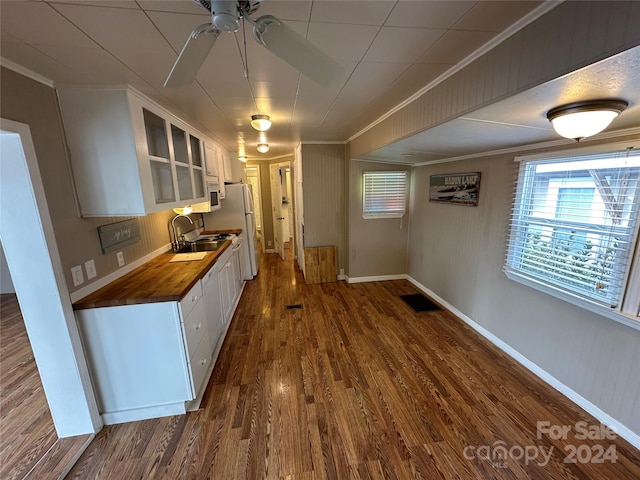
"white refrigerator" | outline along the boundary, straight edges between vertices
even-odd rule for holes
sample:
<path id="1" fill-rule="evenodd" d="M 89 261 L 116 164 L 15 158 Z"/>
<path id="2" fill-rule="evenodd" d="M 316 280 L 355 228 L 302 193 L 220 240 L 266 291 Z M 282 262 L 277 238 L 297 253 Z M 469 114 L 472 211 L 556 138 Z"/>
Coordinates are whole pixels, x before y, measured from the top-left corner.
<path id="1" fill-rule="evenodd" d="M 221 209 L 204 214 L 205 230 L 242 229 L 242 252 L 243 276 L 245 280 L 250 280 L 258 273 L 259 254 L 257 247 L 257 237 L 254 212 L 254 206 L 251 186 L 244 184 L 231 184 L 225 186 L 225 198 L 221 200 Z"/>

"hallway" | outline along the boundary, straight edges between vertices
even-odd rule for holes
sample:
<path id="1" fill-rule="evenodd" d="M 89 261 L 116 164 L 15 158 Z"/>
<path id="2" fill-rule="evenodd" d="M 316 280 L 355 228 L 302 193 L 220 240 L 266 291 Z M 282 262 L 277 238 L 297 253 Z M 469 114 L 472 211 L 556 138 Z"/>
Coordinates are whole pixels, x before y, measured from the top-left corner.
<path id="1" fill-rule="evenodd" d="M 597 421 L 502 353 L 455 317 L 443 310 L 415 314 L 397 295 L 416 293 L 415 287 L 405 280 L 356 284 L 336 283 L 307 285 L 291 259 L 290 249 L 284 262 L 276 254 L 262 254 L 259 277 L 247 283 L 199 411 L 184 415 L 104 427 L 66 478 L 73 479 L 244 479 L 451 478 L 582 478 L 605 479 L 640 478 L 640 453 L 624 440 L 581 440 L 571 430 L 566 439 L 555 439 L 547 432 L 537 437 L 536 427 L 538 420 L 561 426 L 600 425 Z M 478 447 L 503 444 L 506 448 L 536 446 L 538 452 L 552 453 L 542 465 L 542 457 L 526 461 L 513 455 L 483 460 Z M 597 443 L 615 453 L 617 461 L 566 463 L 572 446 L 580 446 L 597 453 Z"/>

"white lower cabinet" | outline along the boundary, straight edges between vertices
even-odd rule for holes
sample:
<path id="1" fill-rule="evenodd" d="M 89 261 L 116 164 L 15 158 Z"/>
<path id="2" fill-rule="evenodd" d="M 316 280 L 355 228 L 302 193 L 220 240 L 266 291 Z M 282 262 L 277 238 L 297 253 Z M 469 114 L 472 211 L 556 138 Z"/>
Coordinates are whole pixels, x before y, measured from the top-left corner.
<path id="1" fill-rule="evenodd" d="M 234 266 L 238 260 L 237 252 L 231 247 L 226 250 L 207 273 L 180 302 L 162 302 L 76 310 L 76 315 L 100 411 L 105 425 L 178 414 L 198 408 L 222 344 L 241 291 L 233 286 Z"/>

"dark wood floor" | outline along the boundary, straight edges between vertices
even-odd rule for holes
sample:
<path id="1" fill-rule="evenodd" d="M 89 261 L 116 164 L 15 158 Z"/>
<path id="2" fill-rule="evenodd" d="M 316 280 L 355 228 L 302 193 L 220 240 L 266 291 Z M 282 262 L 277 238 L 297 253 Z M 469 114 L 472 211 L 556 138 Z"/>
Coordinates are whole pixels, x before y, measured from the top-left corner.
<path id="1" fill-rule="evenodd" d="M 63 439 L 58 439 L 31 348 L 18 302 L 14 294 L 2 294 L 0 306 L 0 480 L 17 480 L 28 479 L 33 480 L 56 479 L 69 469 L 69 465 L 82 450 L 89 439 L 89 435 Z"/>
<path id="2" fill-rule="evenodd" d="M 307 286 L 291 261 L 282 261 L 274 254 L 262 255 L 260 276 L 247 284 L 200 410 L 186 415 L 107 427 L 102 430 L 66 478 L 81 479 L 356 479 L 458 478 L 463 479 L 640 479 L 640 452 L 621 439 L 588 441 L 576 439 L 574 430 L 565 440 L 536 435 L 537 421 L 548 421 L 551 426 L 599 425 L 597 421 L 506 356 L 447 311 L 415 314 L 397 295 L 417 292 L 406 280 L 349 285 L 343 282 Z M 592 462 L 565 463 L 573 448 L 580 451 L 579 459 L 591 458 Z M 526 451 L 540 455 L 530 460 L 520 454 Z M 615 464 L 604 454 L 616 452 Z M 541 456 L 553 451 L 547 464 Z M 286 308 L 298 304 L 303 308 Z"/>

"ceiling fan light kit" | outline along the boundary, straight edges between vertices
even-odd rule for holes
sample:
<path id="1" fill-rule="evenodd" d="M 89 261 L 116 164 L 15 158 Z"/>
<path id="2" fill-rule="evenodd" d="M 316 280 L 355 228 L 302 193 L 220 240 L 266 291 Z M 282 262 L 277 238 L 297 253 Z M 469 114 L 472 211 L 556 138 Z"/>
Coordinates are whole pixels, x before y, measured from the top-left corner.
<path id="1" fill-rule="evenodd" d="M 601 132 L 623 111 L 627 108 L 628 102 L 617 99 L 606 99 L 604 100 L 599 100 L 576 102 L 560 106 L 552 109 L 547 112 L 547 117 L 558 134 L 564 137 L 578 141 Z"/>
<path id="2" fill-rule="evenodd" d="M 256 114 L 251 116 L 251 126 L 256 130 L 262 132 L 267 131 L 271 127 L 272 123 L 268 115 L 260 114 Z"/>
<path id="3" fill-rule="evenodd" d="M 261 144 L 257 144 L 257 150 L 261 153 L 267 153 L 269 150 L 269 145 L 265 143 L 259 143 Z"/>

